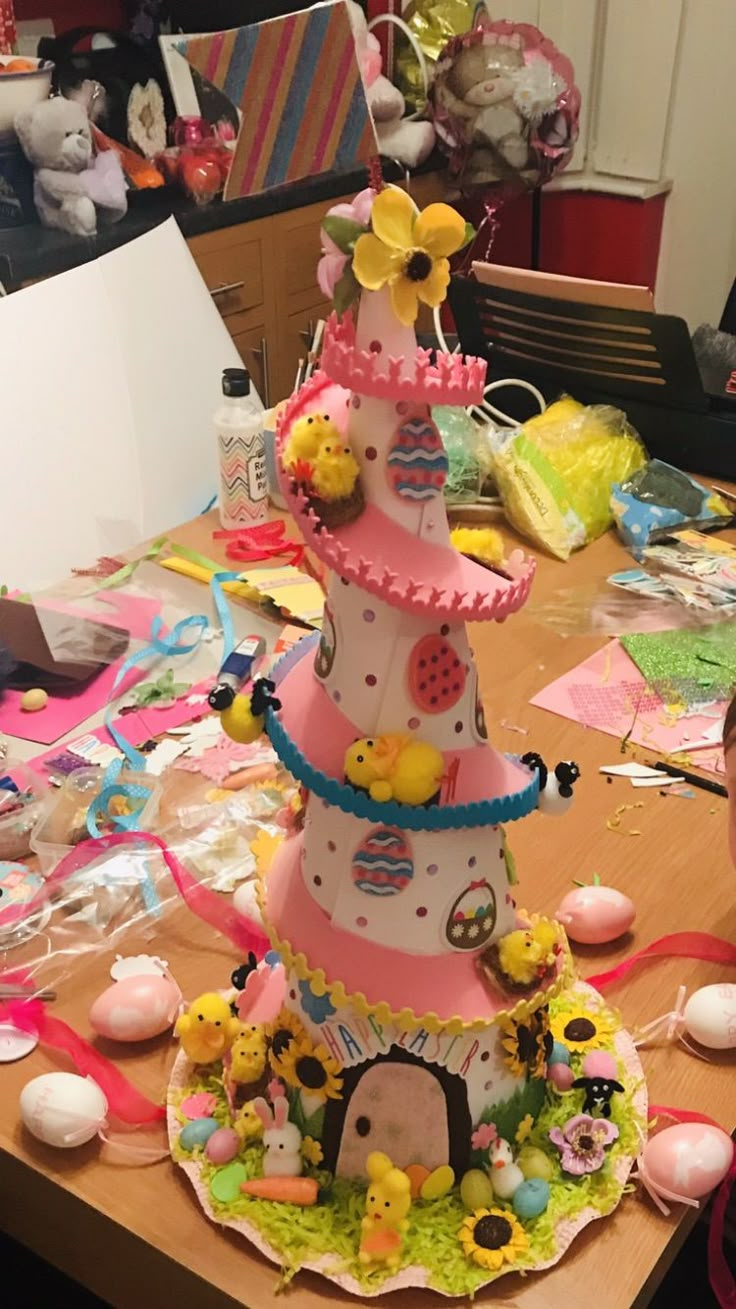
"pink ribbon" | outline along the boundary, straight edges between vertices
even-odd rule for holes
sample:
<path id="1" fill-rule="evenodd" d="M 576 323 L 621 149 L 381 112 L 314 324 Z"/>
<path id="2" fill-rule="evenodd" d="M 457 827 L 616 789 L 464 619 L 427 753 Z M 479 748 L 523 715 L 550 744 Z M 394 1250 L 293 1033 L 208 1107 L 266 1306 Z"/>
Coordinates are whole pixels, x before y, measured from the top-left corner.
<path id="1" fill-rule="evenodd" d="M 657 958 L 683 957 L 732 966 L 736 965 L 736 945 L 712 934 L 700 932 L 681 932 L 662 937 L 623 961 L 610 970 L 585 978 L 588 984 L 600 991 L 613 984 L 628 974 L 631 969 L 641 962 Z"/>

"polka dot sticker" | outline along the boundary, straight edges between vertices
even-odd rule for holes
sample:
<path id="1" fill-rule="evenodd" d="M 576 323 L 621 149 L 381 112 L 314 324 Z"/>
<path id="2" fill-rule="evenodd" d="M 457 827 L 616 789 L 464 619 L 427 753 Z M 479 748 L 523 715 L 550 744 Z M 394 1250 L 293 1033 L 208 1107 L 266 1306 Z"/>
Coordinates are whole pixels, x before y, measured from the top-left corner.
<path id="1" fill-rule="evenodd" d="M 359 395 L 353 393 L 352 400 L 352 405 L 355 409 L 359 409 L 361 404 L 361 400 Z"/>
<path id="2" fill-rule="evenodd" d="M 468 861 L 468 867 L 473 868 L 476 866 L 477 860 L 475 856 L 471 856 Z"/>
<path id="3" fill-rule="evenodd" d="M 330 840 L 327 843 L 327 848 L 329 852 L 334 853 L 336 850 L 336 845 L 334 841 Z"/>
<path id="4" fill-rule="evenodd" d="M 439 871 L 439 867 L 436 863 L 432 863 L 428 865 L 426 870 L 428 875 L 434 875 Z"/>
<path id="5" fill-rule="evenodd" d="M 333 698 L 336 704 L 341 701 L 341 694 L 339 690 L 335 690 L 333 693 Z"/>
<path id="6" fill-rule="evenodd" d="M 420 726 L 421 720 L 416 717 L 412 717 L 406 722 L 409 729 L 413 731 L 417 730 Z"/>
<path id="7" fill-rule="evenodd" d="M 365 675 L 365 682 L 367 686 L 372 687 L 376 685 L 377 681 L 376 675 L 371 674 Z"/>
<path id="8" fill-rule="evenodd" d="M 322 878 L 318 875 L 313 876 L 313 884 L 318 887 L 322 885 Z"/>
<path id="9" fill-rule="evenodd" d="M 457 705 L 464 693 L 467 677 L 464 667 L 449 641 L 441 636 L 430 634 L 418 640 L 410 655 L 408 665 L 409 690 L 414 702 L 424 711 L 430 713 L 441 713 Z"/>
<path id="10" fill-rule="evenodd" d="M 419 906 L 416 911 L 416 916 L 420 918 L 426 917 L 428 911 L 425 906 Z"/>
<path id="11" fill-rule="evenodd" d="M 377 340 L 372 340 L 369 346 L 369 351 L 375 354 L 380 354 L 382 351 L 382 346 L 381 342 Z"/>
<path id="12" fill-rule="evenodd" d="M 356 917 L 356 926 L 361 928 L 365 928 L 368 922 L 367 918 L 363 916 Z"/>
<path id="13" fill-rule="evenodd" d="M 364 609 L 362 616 L 364 621 L 368 623 L 372 623 L 375 619 L 375 612 L 370 609 Z"/>

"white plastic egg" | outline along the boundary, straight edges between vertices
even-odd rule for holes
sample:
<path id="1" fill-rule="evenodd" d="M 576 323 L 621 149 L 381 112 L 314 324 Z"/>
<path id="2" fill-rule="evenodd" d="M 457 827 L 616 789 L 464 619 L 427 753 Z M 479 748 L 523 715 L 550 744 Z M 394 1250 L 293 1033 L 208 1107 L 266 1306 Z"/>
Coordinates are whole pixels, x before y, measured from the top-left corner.
<path id="1" fill-rule="evenodd" d="M 695 991 L 686 1004 L 683 1015 L 685 1028 L 694 1039 L 707 1048 L 719 1050 L 736 1048 L 736 983 L 725 982 L 707 986 Z"/>
<path id="2" fill-rule="evenodd" d="M 108 1107 L 106 1098 L 99 1086 L 90 1078 L 64 1072 L 52 1072 L 35 1078 L 25 1085 L 20 1094 L 20 1111 L 24 1125 L 38 1140 L 60 1148 L 70 1148 L 89 1142 L 105 1123 Z"/>

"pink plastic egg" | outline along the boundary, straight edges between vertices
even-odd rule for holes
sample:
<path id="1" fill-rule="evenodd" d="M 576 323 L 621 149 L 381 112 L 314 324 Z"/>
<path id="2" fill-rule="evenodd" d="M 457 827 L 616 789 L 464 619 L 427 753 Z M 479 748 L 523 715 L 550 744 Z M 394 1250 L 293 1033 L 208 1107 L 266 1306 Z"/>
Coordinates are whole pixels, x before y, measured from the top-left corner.
<path id="1" fill-rule="evenodd" d="M 222 1127 L 217 1129 L 209 1138 L 205 1147 L 205 1154 L 212 1164 L 221 1165 L 231 1162 L 238 1154 L 240 1147 L 240 1139 L 233 1128 Z"/>
<path id="2" fill-rule="evenodd" d="M 734 1148 L 730 1137 L 718 1127 L 700 1123 L 686 1123 L 673 1126 L 659 1132 L 648 1140 L 643 1150 L 639 1165 L 642 1178 L 654 1192 L 674 1201 L 679 1197 L 696 1200 L 709 1194 L 726 1176 L 733 1160 Z"/>
<path id="3" fill-rule="evenodd" d="M 559 1091 L 565 1092 L 570 1089 L 575 1078 L 575 1074 L 570 1066 L 562 1063 L 557 1063 L 548 1067 L 548 1079 Z"/>
<path id="4" fill-rule="evenodd" d="M 611 1054 L 605 1051 L 591 1051 L 585 1057 L 583 1064 L 583 1075 L 587 1078 L 617 1080 L 617 1063 Z"/>
<path id="5" fill-rule="evenodd" d="M 163 975 L 141 974 L 117 981 L 103 992 L 92 1005 L 89 1016 L 90 1025 L 98 1034 L 113 1040 L 126 1042 L 145 1040 L 160 1034 L 171 1026 L 176 1016 L 181 994 L 175 983 Z"/>
<path id="6" fill-rule="evenodd" d="M 556 917 L 565 928 L 569 939 L 582 944 L 603 944 L 614 940 L 629 930 L 635 919 L 635 907 L 630 898 L 613 888 L 600 885 L 577 887 L 566 895 L 557 910 Z"/>

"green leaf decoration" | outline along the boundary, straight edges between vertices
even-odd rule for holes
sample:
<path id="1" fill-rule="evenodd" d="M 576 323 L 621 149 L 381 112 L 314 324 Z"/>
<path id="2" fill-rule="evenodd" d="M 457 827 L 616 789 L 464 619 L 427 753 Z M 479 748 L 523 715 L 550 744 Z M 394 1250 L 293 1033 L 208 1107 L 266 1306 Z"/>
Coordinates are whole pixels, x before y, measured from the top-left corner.
<path id="1" fill-rule="evenodd" d="M 465 231 L 463 241 L 460 249 L 464 249 L 474 241 L 478 233 L 471 223 L 466 222 L 465 227 Z"/>
<path id="2" fill-rule="evenodd" d="M 335 215 L 328 214 L 322 222 L 322 228 L 335 244 L 341 252 L 349 256 L 353 253 L 355 243 L 360 235 L 364 234 L 368 229 L 354 220 Z"/>
<path id="3" fill-rule="evenodd" d="M 359 297 L 361 288 L 352 270 L 352 266 L 348 264 L 336 285 L 333 297 L 333 301 L 337 314 L 341 317 Z"/>
<path id="4" fill-rule="evenodd" d="M 536 1121 L 545 1100 L 546 1084 L 544 1079 L 530 1079 L 511 1098 L 484 1110 L 479 1121 L 483 1123 L 494 1123 L 499 1136 L 513 1144 L 520 1122 L 530 1113 Z M 480 1167 L 487 1159 L 487 1151 L 472 1150 L 469 1167 Z"/>
<path id="5" fill-rule="evenodd" d="M 131 695 L 137 708 L 148 707 L 172 702 L 190 690 L 191 683 L 174 682 L 173 669 L 168 669 L 157 681 L 144 683 L 134 689 Z"/>

